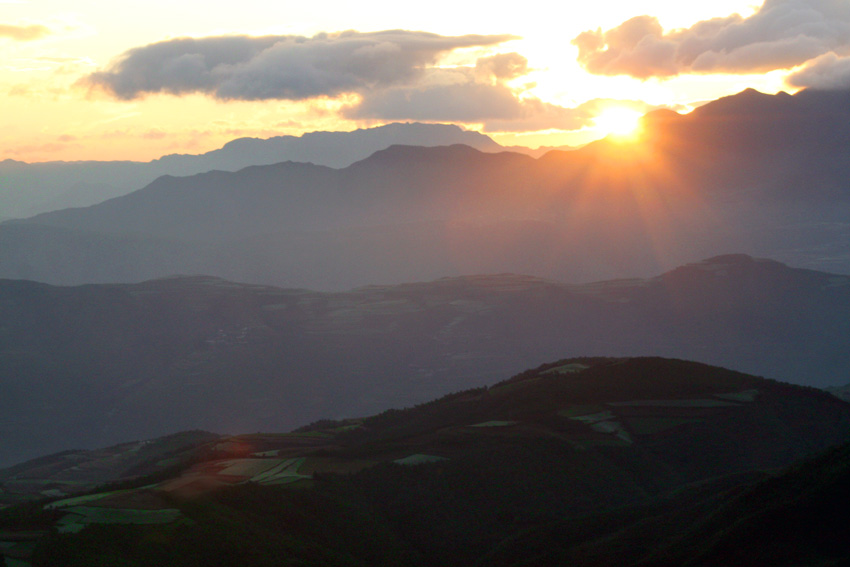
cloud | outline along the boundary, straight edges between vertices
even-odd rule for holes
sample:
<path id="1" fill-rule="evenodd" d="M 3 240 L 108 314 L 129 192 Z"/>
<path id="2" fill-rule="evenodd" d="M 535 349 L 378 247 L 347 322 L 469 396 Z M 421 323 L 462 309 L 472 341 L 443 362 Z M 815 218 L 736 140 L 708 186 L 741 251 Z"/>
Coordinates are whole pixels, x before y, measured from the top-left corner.
<path id="1" fill-rule="evenodd" d="M 41 25 L 32 25 L 24 26 L 16 25 L 0 24 L 0 38 L 7 38 L 16 41 L 30 41 L 39 39 L 48 35 L 52 32 L 46 27 Z"/>
<path id="2" fill-rule="evenodd" d="M 529 72 L 527 59 L 518 53 L 504 53 L 492 56 L 479 58 L 476 62 L 475 70 L 477 76 L 496 82 L 510 80 L 525 75 Z"/>
<path id="3" fill-rule="evenodd" d="M 825 90 L 841 90 L 850 89 L 850 57 L 842 57 L 832 52 L 821 56 L 807 63 L 805 67 L 790 75 L 786 80 L 789 85 L 800 87 L 806 87 Z"/>
<path id="4" fill-rule="evenodd" d="M 12 155 L 21 156 L 29 154 L 40 153 L 55 153 L 67 150 L 70 143 L 61 141 L 42 144 L 30 145 L 21 145 L 10 148 L 5 148 L 4 153 Z"/>
<path id="5" fill-rule="evenodd" d="M 11 86 L 7 92 L 7 96 L 23 96 L 25 97 L 30 96 L 34 93 L 30 86 L 23 84 L 17 84 L 12 86 Z"/>
<path id="6" fill-rule="evenodd" d="M 503 85 L 491 85 L 471 82 L 463 84 L 438 85 L 415 88 L 398 88 L 372 93 L 359 104 L 343 110 L 343 115 L 350 119 L 410 120 L 440 122 L 482 123 L 485 131 L 513 132 L 552 129 L 574 130 L 590 123 L 590 116 L 586 111 L 566 108 L 541 101 L 536 98 L 519 98 L 515 92 Z"/>
<path id="7" fill-rule="evenodd" d="M 154 140 L 159 140 L 167 137 L 168 135 L 167 133 L 161 130 L 157 129 L 151 129 L 147 131 L 140 134 L 141 139 Z"/>
<path id="8" fill-rule="evenodd" d="M 590 72 L 603 75 L 628 75 L 643 79 L 651 77 L 667 77 L 685 73 L 752 73 L 789 68 L 831 51 L 850 48 L 850 3 L 846 0 L 766 0 L 759 10 L 747 19 L 738 15 L 701 21 L 688 28 L 665 32 L 655 17 L 637 16 L 610 30 L 585 31 L 571 42 L 579 48 L 578 61 Z"/>
<path id="9" fill-rule="evenodd" d="M 275 99 L 298 100 L 360 92 L 412 82 L 421 75 L 426 67 L 434 65 L 441 55 L 459 48 L 491 46 L 516 38 L 508 35 L 486 35 L 444 36 L 423 32 L 392 30 L 366 33 L 351 31 L 334 34 L 320 34 L 311 38 L 296 36 L 267 36 L 263 37 L 233 36 L 173 39 L 128 50 L 106 69 L 89 75 L 80 82 L 94 88 L 101 88 L 121 99 L 130 100 L 149 93 L 168 93 L 172 94 L 205 93 L 222 100 L 264 100 Z"/>
<path id="10" fill-rule="evenodd" d="M 633 108 L 645 112 L 656 108 L 641 101 L 624 101 L 609 99 L 592 99 L 573 109 L 545 102 L 524 92 L 522 88 L 512 88 L 506 83 L 529 72 L 527 59 L 516 53 L 507 53 L 478 59 L 474 67 L 462 67 L 428 70 L 417 84 L 376 90 L 363 94 L 359 103 L 343 108 L 342 113 L 347 119 L 409 120 L 482 124 L 485 132 L 525 132 L 547 130 L 573 130 L 592 125 L 594 117 L 607 107 L 614 106 Z"/>
<path id="11" fill-rule="evenodd" d="M 576 108 L 568 108 L 553 104 L 544 102 L 536 98 L 526 98 L 519 101 L 515 115 L 508 119 L 492 118 L 485 120 L 483 130 L 487 132 L 526 132 L 546 130 L 577 130 L 592 123 L 593 114 L 581 106 Z"/>
<path id="12" fill-rule="evenodd" d="M 474 67 L 434 68 L 425 70 L 415 83 L 364 92 L 359 103 L 343 108 L 342 113 L 345 118 L 356 120 L 368 119 L 474 123 L 483 124 L 486 131 L 523 131 L 549 129 L 577 129 L 586 123 L 585 114 L 544 102 L 532 97 L 523 97 L 520 89 L 513 89 L 505 83 L 528 73 L 528 60 L 518 53 L 505 53 L 478 59 Z"/>
<path id="13" fill-rule="evenodd" d="M 369 93 L 358 105 L 344 109 L 343 113 L 345 117 L 352 119 L 377 118 L 387 120 L 403 120 L 407 119 L 429 121 L 478 122 L 491 118 L 510 118 L 516 116 L 519 102 L 512 90 L 502 85 L 493 86 L 481 83 L 467 82 L 468 83 L 395 88 Z"/>

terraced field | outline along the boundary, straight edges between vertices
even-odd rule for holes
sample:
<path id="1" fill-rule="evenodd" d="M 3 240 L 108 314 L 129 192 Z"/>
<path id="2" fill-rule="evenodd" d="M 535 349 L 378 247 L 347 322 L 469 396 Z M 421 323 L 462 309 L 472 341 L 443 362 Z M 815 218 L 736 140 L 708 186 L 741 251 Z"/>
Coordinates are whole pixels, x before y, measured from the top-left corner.
<path id="1" fill-rule="evenodd" d="M 571 516 L 591 513 L 601 507 L 632 505 L 659 494 L 708 479 L 783 466 L 810 452 L 850 438 L 850 405 L 824 393 L 694 363 L 650 358 L 646 359 L 574 359 L 540 366 L 495 386 L 461 392 L 405 410 L 391 410 L 368 418 L 320 422 L 290 433 L 265 433 L 203 439 L 182 451 L 154 454 L 146 468 L 153 475 L 117 477 L 125 483 L 86 494 L 47 499 L 41 506 L 40 527 L 84 535 L 88 526 L 141 526 L 166 530 L 198 520 L 196 502 L 229 502 L 228 506 L 239 506 L 235 494 L 272 495 L 284 491 L 306 495 L 329 485 L 345 491 L 346 478 L 356 479 L 359 495 L 381 503 L 388 518 L 399 513 L 424 533 L 440 525 L 426 504 L 432 497 L 443 505 L 469 490 L 484 508 L 492 498 L 502 502 L 493 513 L 466 517 L 464 509 L 452 509 L 463 525 L 484 522 L 476 529 L 483 535 L 504 510 L 529 505 L 540 513 Z M 41 496 L 66 469 L 75 473 L 73 460 L 58 456 L 19 469 L 6 481 L 37 487 Z M 26 545 L 0 536 L 1 551 L 17 560 L 27 560 Z M 94 461 L 79 469 L 96 470 L 104 468 Z M 41 469 L 48 478 L 26 476 Z M 175 467 L 163 473 L 163 463 Z M 118 458 L 106 453 L 107 461 Z"/>

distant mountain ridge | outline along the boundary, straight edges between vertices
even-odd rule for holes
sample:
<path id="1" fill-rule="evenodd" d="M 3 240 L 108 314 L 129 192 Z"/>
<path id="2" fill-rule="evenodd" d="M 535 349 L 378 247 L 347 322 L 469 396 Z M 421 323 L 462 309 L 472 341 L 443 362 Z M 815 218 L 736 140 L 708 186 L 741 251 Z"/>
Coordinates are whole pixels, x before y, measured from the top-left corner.
<path id="1" fill-rule="evenodd" d="M 647 115 L 642 142 L 631 144 L 605 139 L 571 152 L 552 151 L 537 159 L 510 152 L 484 153 L 465 145 L 427 147 L 395 145 L 342 169 L 292 162 L 177 178 L 163 176 L 139 191 L 89 208 L 58 211 L 0 225 L 0 276 L 67 285 L 137 281 L 179 273 L 203 273 L 239 281 L 316 289 L 347 289 L 365 284 L 416 281 L 475 273 L 514 272 L 573 282 L 651 275 L 701 258 L 739 252 L 824 271 L 850 273 L 850 158 L 850 124 L 846 93 L 801 92 L 793 96 L 746 92 L 702 106 L 687 116 L 663 111 Z"/>
<path id="2" fill-rule="evenodd" d="M 241 284 L 203 276 L 162 279 L 136 284 L 59 287 L 24 281 L 0 279 L 0 463 L 69 448 L 109 444 L 190 429 L 224 432 L 286 429 L 321 418 L 362 415 L 418 403 L 454 390 L 489 384 L 544 360 L 578 355 L 655 355 L 688 358 L 809 386 L 843 385 L 850 370 L 846 344 L 850 331 L 850 277 L 790 268 L 778 263 L 738 255 L 713 258 L 651 278 L 569 285 L 520 275 L 472 276 L 393 286 L 370 286 L 339 294 Z"/>
<path id="3" fill-rule="evenodd" d="M 129 193 L 146 185 L 162 175 L 185 176 L 214 170 L 233 171 L 256 165 L 266 165 L 286 161 L 304 162 L 338 168 L 347 166 L 393 144 L 435 146 L 461 143 L 489 152 L 505 151 L 502 147 L 487 136 L 449 124 L 393 123 L 387 125 L 348 132 L 312 132 L 297 136 L 279 136 L 266 139 L 242 138 L 229 142 L 219 149 L 197 155 L 172 154 L 147 162 L 119 161 L 93 161 L 26 163 L 8 159 L 0 163 L 0 209 L 5 217 L 26 217 L 43 212 L 71 207 L 87 206 Z"/>

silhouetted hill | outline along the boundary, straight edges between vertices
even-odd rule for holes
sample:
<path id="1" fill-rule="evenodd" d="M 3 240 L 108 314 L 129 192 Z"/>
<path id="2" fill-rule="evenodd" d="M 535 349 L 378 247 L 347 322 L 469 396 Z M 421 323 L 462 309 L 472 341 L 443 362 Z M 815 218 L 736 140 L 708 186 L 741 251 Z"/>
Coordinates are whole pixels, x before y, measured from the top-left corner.
<path id="1" fill-rule="evenodd" d="M 242 138 L 227 143 L 222 148 L 198 155 L 173 154 L 148 162 L 116 161 L 93 161 L 26 163 L 8 159 L 0 162 L 0 209 L 4 216 L 24 217 L 51 210 L 92 205 L 139 189 L 162 175 L 191 175 L 213 170 L 235 171 L 249 166 L 273 164 L 284 161 L 306 162 L 340 168 L 367 157 L 372 153 L 395 144 L 434 146 L 462 143 L 486 151 L 504 151 L 502 147 L 486 136 L 474 131 L 466 131 L 454 125 L 410 123 L 395 123 L 383 126 L 347 132 L 313 132 L 297 136 L 279 136 L 266 139 Z"/>
<path id="2" fill-rule="evenodd" d="M 207 277 L 170 278 L 137 284 L 58 287 L 24 281 L 0 281 L 0 463 L 65 449 L 97 446 L 195 428 L 221 432 L 286 429 L 323 417 L 353 416 L 418 403 L 450 391 L 492 383 L 539 361 L 565 355 L 660 355 L 695 359 L 801 384 L 821 386 L 845 383 L 850 366 L 846 353 L 850 326 L 850 279 L 741 256 L 724 256 L 685 266 L 655 278 L 612 281 L 576 286 L 516 275 L 474 276 L 395 286 L 369 286 L 341 294 L 240 284 Z"/>
<path id="3" fill-rule="evenodd" d="M 149 565 L 277 565 L 282 564 L 365 565 L 638 565 L 651 558 L 658 564 L 723 564 L 726 559 L 747 558 L 746 564 L 760 564 L 760 556 L 806 565 L 819 554 L 831 559 L 844 548 L 834 532 L 818 533 L 829 521 L 816 512 L 835 510 L 841 519 L 847 449 L 834 451 L 778 476 L 770 472 L 849 439 L 850 405 L 825 393 L 682 360 L 577 358 L 545 364 L 493 386 L 456 393 L 415 407 L 352 420 L 320 422 L 288 434 L 245 434 L 182 449 L 179 469 L 155 478 L 132 478 L 84 496 L 0 512 L 0 540 L 19 538 L 23 528 L 45 536 L 29 554 L 36 565 L 90 565 L 99 558 Z M 773 539 L 807 520 L 814 522 L 778 544 Z"/>
<path id="4" fill-rule="evenodd" d="M 846 500 L 850 483 L 850 445 L 844 444 L 780 473 L 739 483 L 708 483 L 660 500 L 653 505 L 607 513 L 594 517 L 565 521 L 527 531 L 507 540 L 480 564 L 492 567 L 540 567 L 559 564 L 601 567 L 614 566 L 637 567 L 743 565 L 803 566 L 845 565 L 849 560 Z"/>
<path id="5" fill-rule="evenodd" d="M 850 186 L 850 128 L 844 94 L 808 92 L 774 96 L 748 91 L 707 104 L 688 115 L 653 113 L 646 118 L 644 137 L 632 144 L 609 138 L 570 152 L 553 151 L 538 159 L 507 152 L 486 154 L 462 145 L 431 147 L 393 146 L 342 169 L 288 162 L 226 173 L 217 171 L 186 177 L 162 177 L 135 193 L 87 208 L 58 211 L 0 226 L 0 276 L 64 284 L 128 282 L 174 274 L 175 255 L 196 271 L 238 281 L 319 289 L 343 289 L 373 283 L 397 283 L 476 273 L 521 273 L 573 282 L 650 275 L 705 257 L 733 252 L 768 257 L 800 266 L 850 274 Z M 125 259 L 119 263 L 108 260 L 116 254 Z"/>

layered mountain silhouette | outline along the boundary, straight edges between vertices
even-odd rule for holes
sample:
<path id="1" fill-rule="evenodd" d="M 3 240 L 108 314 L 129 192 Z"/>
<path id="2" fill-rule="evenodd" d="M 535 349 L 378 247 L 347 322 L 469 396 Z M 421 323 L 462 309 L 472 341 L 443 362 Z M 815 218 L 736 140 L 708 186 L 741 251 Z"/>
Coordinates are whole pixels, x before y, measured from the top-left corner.
<path id="1" fill-rule="evenodd" d="M 747 92 L 712 102 L 684 116 L 663 110 L 646 116 L 643 139 L 633 144 L 607 139 L 570 152 L 553 151 L 538 159 L 509 152 L 487 154 L 463 145 L 427 148 L 396 145 L 342 169 L 292 162 L 246 168 L 237 172 L 211 172 L 183 178 L 162 177 L 139 191 L 92 207 L 59 211 L 0 226 L 0 276 L 61 284 L 129 282 L 179 273 L 202 273 L 239 281 L 317 289 L 344 289 L 372 283 L 397 283 L 476 273 L 521 273 L 573 282 L 649 275 L 717 254 L 741 252 L 828 271 L 850 272 L 848 212 L 850 208 L 847 93 L 802 92 L 794 96 Z"/>
<path id="2" fill-rule="evenodd" d="M 850 367 L 845 341 L 850 334 L 850 279 L 738 255 L 718 257 L 679 268 L 654 278 L 570 285 L 518 275 L 473 276 L 394 286 L 369 286 L 341 294 L 233 283 L 209 277 L 173 278 L 130 284 L 57 287 L 28 281 L 0 281 L 0 462 L 7 463 L 63 449 L 100 446 L 193 428 L 225 432 L 287 429 L 321 418 L 365 415 L 392 407 L 405 407 L 459 389 L 487 385 L 544 360 L 566 355 L 659 355 L 693 359 L 804 385 L 819 386 L 845 384 Z"/>
<path id="3" fill-rule="evenodd" d="M 691 362 L 654 358 L 573 358 L 545 364 L 487 388 L 462 391 L 406 410 L 392 410 L 368 418 L 318 422 L 288 434 L 260 433 L 213 439 L 194 432 L 88 454 L 73 453 L 43 458 L 0 472 L 5 494 L 35 497 L 34 486 L 49 486 L 48 501 L 0 512 L 0 539 L 5 553 L 43 565 L 90 565 L 110 557 L 146 565 L 276 565 L 283 564 L 440 566 L 749 564 L 818 565 L 847 558 L 844 501 L 848 471 L 848 446 L 810 457 L 850 437 L 850 405 L 826 393 Z M 92 490 L 81 478 L 100 468 L 121 482 Z M 807 457 L 812 459 L 787 471 L 774 472 Z"/>
<path id="4" fill-rule="evenodd" d="M 242 138 L 231 141 L 219 149 L 198 155 L 173 154 L 148 162 L 116 161 L 95 161 L 28 163 L 11 160 L 0 161 L 0 209 L 3 217 L 22 217 L 57 209 L 86 206 L 129 193 L 146 185 L 161 175 L 190 175 L 212 170 L 235 171 L 249 166 L 269 164 L 290 160 L 334 167 L 345 167 L 391 145 L 400 144 L 435 146 L 461 143 L 485 151 L 503 151 L 502 147 L 487 136 L 451 125 L 411 123 L 395 123 L 383 126 L 347 132 L 313 132 L 298 136 L 282 136 L 266 139 Z"/>

